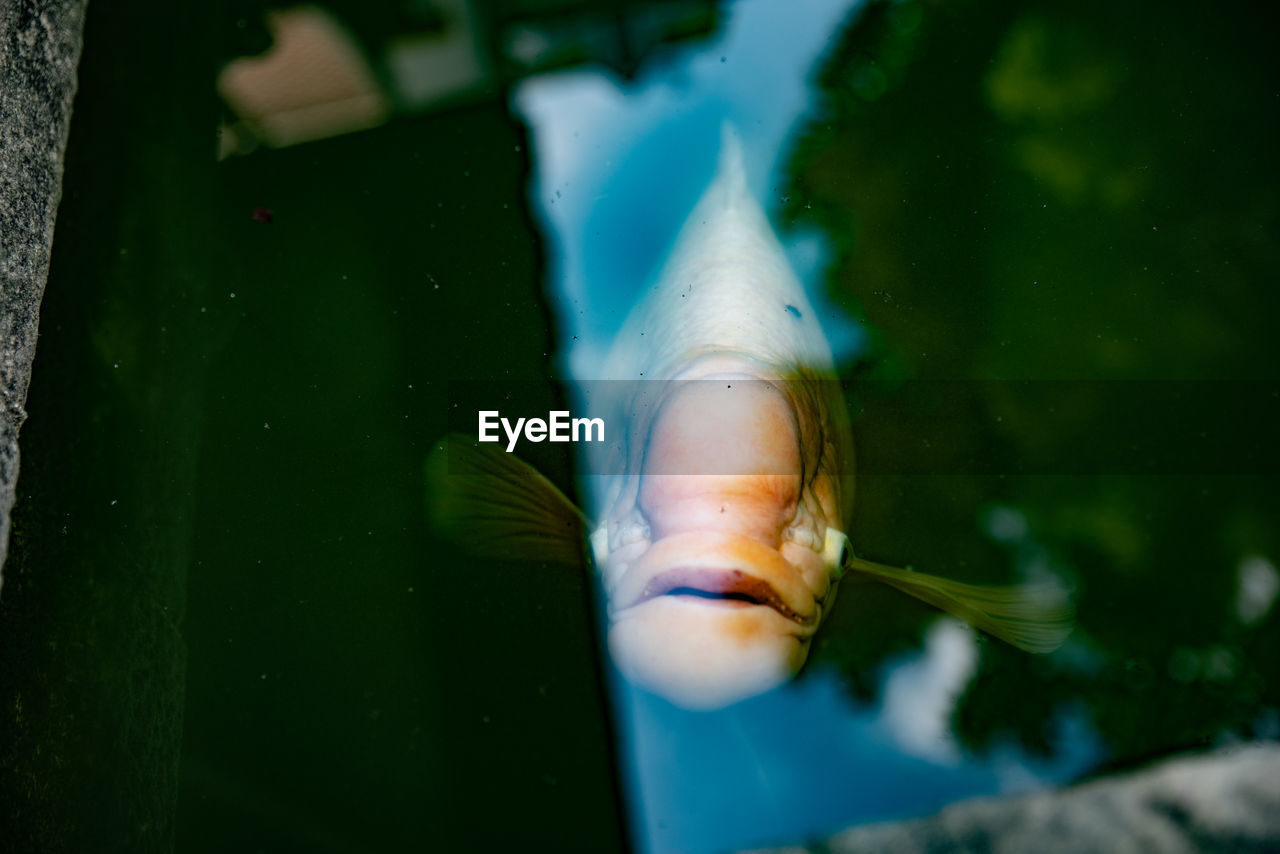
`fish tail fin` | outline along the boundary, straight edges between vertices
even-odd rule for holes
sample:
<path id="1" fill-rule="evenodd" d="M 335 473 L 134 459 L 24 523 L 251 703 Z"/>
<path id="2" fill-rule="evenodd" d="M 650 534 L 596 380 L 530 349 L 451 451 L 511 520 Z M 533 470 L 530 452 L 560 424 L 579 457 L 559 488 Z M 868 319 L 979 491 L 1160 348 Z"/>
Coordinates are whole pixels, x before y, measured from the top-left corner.
<path id="1" fill-rule="evenodd" d="M 856 573 L 890 585 L 904 593 L 934 606 L 1022 650 L 1035 653 L 1046 653 L 1058 648 L 1072 631 L 1074 610 L 1067 592 L 1054 586 L 988 586 L 969 584 L 900 568 L 889 567 L 849 555 L 844 559 L 847 573 Z"/>
<path id="2" fill-rule="evenodd" d="M 515 456 L 488 445 L 479 445 L 474 438 L 453 434 L 439 440 L 425 463 L 427 514 L 434 532 L 478 557 L 505 560 L 542 560 L 574 566 L 584 566 L 586 519 L 569 498 L 532 466 Z"/>

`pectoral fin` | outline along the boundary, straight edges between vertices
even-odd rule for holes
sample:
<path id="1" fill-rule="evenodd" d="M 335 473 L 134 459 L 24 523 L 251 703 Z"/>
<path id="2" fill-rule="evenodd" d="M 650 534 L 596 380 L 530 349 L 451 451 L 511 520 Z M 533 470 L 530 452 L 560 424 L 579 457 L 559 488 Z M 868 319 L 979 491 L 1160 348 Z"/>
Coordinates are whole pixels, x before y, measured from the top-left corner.
<path id="1" fill-rule="evenodd" d="M 556 562 L 578 567 L 583 565 L 586 521 L 582 513 L 555 485 L 526 462 L 491 445 L 481 445 L 471 438 L 454 434 L 440 439 L 425 465 L 428 519 L 437 533 L 477 556 L 505 560 L 536 560 Z"/>
<path id="2" fill-rule="evenodd" d="M 844 575 L 855 574 L 888 584 L 902 592 L 936 607 L 1022 650 L 1037 653 L 1046 653 L 1060 647 L 1073 628 L 1073 610 L 1069 597 L 1060 589 L 1025 585 L 995 586 L 974 585 L 904 569 L 886 566 L 854 556 L 849 548 L 843 546 L 841 560 Z"/>

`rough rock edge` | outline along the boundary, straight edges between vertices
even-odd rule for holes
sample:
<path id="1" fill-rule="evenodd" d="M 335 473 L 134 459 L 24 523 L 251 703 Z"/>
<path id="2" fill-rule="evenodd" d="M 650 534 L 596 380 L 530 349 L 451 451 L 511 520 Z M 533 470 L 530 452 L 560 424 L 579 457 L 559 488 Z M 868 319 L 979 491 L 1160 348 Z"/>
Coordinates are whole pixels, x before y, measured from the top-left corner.
<path id="1" fill-rule="evenodd" d="M 808 846 L 769 849 L 777 854 L 876 852 L 995 852 L 999 854 L 1032 851 L 1054 854 L 1073 852 L 1255 852 L 1280 850 L 1280 743 L 1254 743 L 1207 754 L 1174 758 L 1138 772 L 1103 778 L 1060 790 L 1003 798 L 981 798 L 958 803 L 931 817 L 855 827 Z"/>
<path id="2" fill-rule="evenodd" d="M 9 536 L 10 519 L 19 462 L 18 433 L 26 417 L 24 408 L 37 338 L 39 308 L 47 278 L 56 211 L 60 199 L 63 163 L 82 41 L 86 0 L 0 0 L 0 589 Z"/>

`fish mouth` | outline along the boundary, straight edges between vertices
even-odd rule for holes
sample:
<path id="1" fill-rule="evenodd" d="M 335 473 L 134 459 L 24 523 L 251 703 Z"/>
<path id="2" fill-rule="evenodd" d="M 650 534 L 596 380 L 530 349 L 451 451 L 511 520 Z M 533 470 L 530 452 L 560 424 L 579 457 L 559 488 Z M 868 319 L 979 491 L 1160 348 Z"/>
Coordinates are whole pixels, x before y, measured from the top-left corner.
<path id="1" fill-rule="evenodd" d="M 813 591 L 809 589 L 795 568 L 776 550 L 763 543 L 745 537 L 719 532 L 687 532 L 670 536 L 654 543 L 636 563 L 625 571 L 609 594 L 609 617 L 616 620 L 629 610 L 669 596 L 686 602 L 725 609 L 763 608 L 771 611 L 810 634 L 821 619 L 821 607 Z"/>
<path id="2" fill-rule="evenodd" d="M 792 608 L 769 582 L 738 569 L 717 569 L 698 567 L 677 567 L 651 578 L 642 590 L 638 598 L 626 607 L 634 607 L 661 596 L 682 596 L 717 602 L 729 607 L 742 607 L 761 606 L 771 608 L 785 618 L 804 626 L 812 625 L 816 620 L 816 614 L 801 614 Z"/>

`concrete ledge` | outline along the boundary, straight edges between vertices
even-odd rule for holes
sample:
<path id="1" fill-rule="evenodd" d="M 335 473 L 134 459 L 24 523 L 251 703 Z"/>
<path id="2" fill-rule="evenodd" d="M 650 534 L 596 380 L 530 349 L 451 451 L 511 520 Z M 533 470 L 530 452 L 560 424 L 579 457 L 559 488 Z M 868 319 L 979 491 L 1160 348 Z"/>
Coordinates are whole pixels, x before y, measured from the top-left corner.
<path id="1" fill-rule="evenodd" d="M 930 818 L 854 827 L 810 846 L 775 849 L 777 854 L 876 852 L 973 852 L 1061 854 L 1068 852 L 1107 852 L 1111 854 L 1280 851 L 1280 744 L 1255 743 L 1208 754 L 1175 758 L 1138 772 L 1100 779 L 1062 790 L 1005 798 L 977 799 L 956 804 Z"/>
<path id="2" fill-rule="evenodd" d="M 9 521 L 19 463 L 18 433 L 25 418 L 24 407 L 36 343 L 39 308 L 48 272 L 55 217 L 60 195 L 63 162 L 82 40 L 85 0 L 6 0 L 0 7 L 0 570 L 7 552 Z"/>

